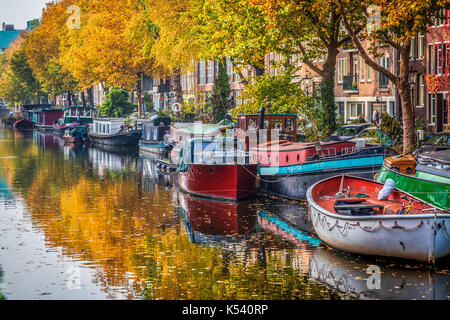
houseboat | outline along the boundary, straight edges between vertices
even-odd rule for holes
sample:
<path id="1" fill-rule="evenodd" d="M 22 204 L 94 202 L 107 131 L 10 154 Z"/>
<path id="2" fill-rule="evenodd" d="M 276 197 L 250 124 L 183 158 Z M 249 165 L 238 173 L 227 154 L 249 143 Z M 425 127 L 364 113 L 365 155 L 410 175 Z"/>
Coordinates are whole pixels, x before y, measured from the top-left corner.
<path id="1" fill-rule="evenodd" d="M 390 157 L 384 160 L 384 166 L 375 177 L 377 181 L 384 183 L 388 179 L 392 179 L 395 183 L 396 188 L 406 192 L 424 201 L 445 210 L 450 210 L 450 149 L 445 150 L 426 152 L 418 155 L 417 159 L 412 155 L 406 155 Z"/>
<path id="2" fill-rule="evenodd" d="M 76 126 L 87 126 L 92 123 L 97 114 L 96 108 L 83 106 L 69 106 L 71 107 L 66 107 L 62 109 L 63 113 L 63 117 L 54 123 L 53 128 L 53 133 L 62 137 L 66 131 L 69 127 Z"/>
<path id="3" fill-rule="evenodd" d="M 245 150 L 250 150 L 260 144 L 269 144 L 273 141 L 288 142 L 298 142 L 297 121 L 297 115 L 293 114 L 264 114 L 264 108 L 261 108 L 260 114 L 246 114 L 238 115 L 236 124 L 233 129 L 233 133 L 235 137 L 245 142 Z"/>
<path id="4" fill-rule="evenodd" d="M 295 200 L 306 200 L 306 191 L 313 184 L 328 177 L 346 173 L 369 179 L 373 179 L 375 173 L 379 171 L 382 166 L 384 158 L 397 154 L 394 150 L 381 146 L 368 146 L 348 141 L 330 141 L 332 142 L 299 143 L 287 143 L 273 144 L 268 147 L 261 146 L 250 152 L 250 162 L 259 164 L 258 172 L 260 177 L 259 190 L 264 193 Z"/>
<path id="5" fill-rule="evenodd" d="M 36 129 L 42 132 L 49 132 L 53 131 L 54 127 L 53 128 L 54 123 L 58 121 L 63 115 L 63 110 L 56 110 L 52 108 L 37 108 L 33 109 L 32 119 L 35 124 Z"/>
<path id="6" fill-rule="evenodd" d="M 33 121 L 25 118 L 22 118 L 14 122 L 13 126 L 15 129 L 26 130 L 30 130 L 34 128 L 34 124 L 35 125 Z"/>
<path id="7" fill-rule="evenodd" d="M 165 135 L 170 134 L 171 117 L 160 117 L 156 116 L 146 121 L 141 124 L 142 135 L 141 133 L 141 139 L 139 142 L 139 147 L 140 151 L 154 154 L 163 155 L 167 150 L 165 146 L 164 139 Z"/>
<path id="8" fill-rule="evenodd" d="M 357 254 L 383 256 L 410 259 L 432 263 L 450 254 L 450 212 L 442 210 L 407 193 L 376 181 L 353 176 L 342 175 L 329 178 L 316 183 L 307 190 L 307 197 L 310 218 L 315 231 L 320 239 L 335 249 Z"/>
<path id="9" fill-rule="evenodd" d="M 166 148 L 170 150 L 169 152 L 170 162 L 173 164 L 178 165 L 180 160 L 180 152 L 183 147 L 185 142 L 193 138 L 207 138 L 220 137 L 224 135 L 229 126 L 220 125 L 212 124 L 204 124 L 199 122 L 197 123 L 172 123 L 170 130 L 170 135 L 165 141 Z"/>
<path id="10" fill-rule="evenodd" d="M 180 153 L 180 161 L 178 167 L 178 184 L 181 190 L 198 196 L 227 200 L 239 200 L 250 197 L 255 192 L 255 183 L 257 175 L 257 164 L 249 164 L 248 159 L 242 145 L 239 140 L 231 138 L 213 138 L 196 138 L 186 141 Z"/>
<path id="11" fill-rule="evenodd" d="M 351 173 L 358 176 L 370 178 L 381 168 L 384 157 L 397 154 L 396 152 L 384 146 L 375 146 L 367 144 L 365 139 L 358 139 L 354 141 L 342 140 L 333 140 L 311 143 L 297 142 L 297 116 L 292 114 L 264 114 L 264 107 L 259 114 L 241 115 L 237 116 L 237 122 L 232 134 L 243 142 L 250 155 L 250 162 L 258 164 L 259 183 L 258 190 L 265 193 L 290 199 L 299 200 L 306 200 L 306 190 L 314 183 L 331 176 L 344 173 Z"/>
<path id="12" fill-rule="evenodd" d="M 130 127 L 127 123 L 126 119 L 122 118 L 98 118 L 93 120 L 93 123 L 89 127 L 89 133 L 88 135 L 90 140 L 93 144 L 110 145 L 133 147 L 137 146 L 142 133 L 135 127 Z"/>

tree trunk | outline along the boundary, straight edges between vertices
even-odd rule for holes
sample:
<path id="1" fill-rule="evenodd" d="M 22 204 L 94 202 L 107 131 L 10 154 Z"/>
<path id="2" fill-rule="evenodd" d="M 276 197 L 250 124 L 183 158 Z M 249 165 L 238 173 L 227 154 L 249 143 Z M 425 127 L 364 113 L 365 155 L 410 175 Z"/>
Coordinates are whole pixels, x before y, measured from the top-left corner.
<path id="1" fill-rule="evenodd" d="M 72 106 L 72 101 L 73 103 L 72 96 L 72 95 L 70 91 L 67 92 L 68 98 L 68 106 Z"/>
<path id="2" fill-rule="evenodd" d="M 398 80 L 398 84 L 397 84 L 400 97 L 402 111 L 403 139 L 403 153 L 407 153 L 413 151 L 411 150 L 414 146 L 414 134 L 415 124 L 413 112 L 413 105 L 412 107 L 409 79 L 409 44 L 400 49 L 400 63 Z"/>
<path id="3" fill-rule="evenodd" d="M 85 108 L 86 104 L 86 99 L 84 91 L 82 91 L 81 94 L 82 106 L 84 106 Z"/>
<path id="4" fill-rule="evenodd" d="M 143 109 L 142 88 L 142 81 L 141 83 L 142 78 L 140 74 L 139 76 L 139 79 L 136 84 L 136 88 L 138 107 L 138 116 L 142 116 L 144 114 Z"/>
<path id="5" fill-rule="evenodd" d="M 91 107 L 94 107 L 93 90 L 93 87 L 91 87 L 87 89 L 86 90 L 88 105 Z"/>
<path id="6" fill-rule="evenodd" d="M 337 46 L 331 45 L 328 50 L 327 58 L 323 66 L 322 77 L 321 92 L 321 96 L 322 102 L 325 112 L 325 128 L 323 128 L 323 135 L 327 136 L 334 132 L 336 128 L 336 109 L 334 89 L 334 81 L 335 75 L 336 59 L 338 54 L 338 50 Z"/>
<path id="7" fill-rule="evenodd" d="M 178 67 L 174 69 L 174 73 L 172 79 L 172 91 L 174 91 L 175 95 L 175 102 L 178 103 L 182 104 L 183 102 L 183 94 L 181 82 L 181 69 Z"/>

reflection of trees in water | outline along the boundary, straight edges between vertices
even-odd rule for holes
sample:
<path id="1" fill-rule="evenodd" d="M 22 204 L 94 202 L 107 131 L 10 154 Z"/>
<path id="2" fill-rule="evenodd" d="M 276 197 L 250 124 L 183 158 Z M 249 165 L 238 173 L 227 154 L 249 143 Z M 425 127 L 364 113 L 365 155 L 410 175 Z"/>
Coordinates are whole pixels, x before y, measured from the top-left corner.
<path id="1" fill-rule="evenodd" d="M 26 154 L 29 161 L 34 161 L 34 166 L 24 166 L 17 158 L 1 159 L 2 170 L 13 189 L 24 197 L 34 226 L 43 232 L 48 247 L 60 247 L 64 255 L 83 262 L 94 270 L 93 282 L 98 284 L 110 298 L 121 296 L 132 298 L 163 299 L 281 299 L 336 298 L 334 294 L 313 282 L 308 282 L 302 269 L 292 263 L 299 251 L 267 233 L 245 239 L 246 244 L 242 249 L 228 250 L 191 242 L 175 210 L 172 191 L 165 188 L 166 180 L 162 180 L 163 187 L 158 183 L 147 189 L 145 185 L 145 173 L 137 167 L 127 171 L 106 169 L 101 176 L 96 167 L 83 159 L 65 158 L 60 150 L 42 151 L 29 144 L 25 149 L 19 141 L 16 147 L 0 142 L 0 153 L 9 148 L 6 153 L 12 155 Z M 21 185 L 11 184 L 21 175 Z"/>

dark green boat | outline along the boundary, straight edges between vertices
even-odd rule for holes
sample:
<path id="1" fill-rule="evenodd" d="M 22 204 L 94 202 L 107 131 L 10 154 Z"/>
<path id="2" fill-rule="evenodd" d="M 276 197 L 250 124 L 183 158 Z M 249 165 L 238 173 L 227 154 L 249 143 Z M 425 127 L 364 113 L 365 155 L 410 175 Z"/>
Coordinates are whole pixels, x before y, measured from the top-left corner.
<path id="1" fill-rule="evenodd" d="M 450 149 L 443 151 L 439 151 L 429 152 L 423 155 L 417 156 L 417 163 L 411 163 L 405 168 L 393 165 L 398 158 L 392 157 L 386 159 L 382 169 L 376 176 L 376 180 L 383 183 L 389 178 L 396 182 L 395 187 L 439 208 L 446 210 L 450 209 Z"/>

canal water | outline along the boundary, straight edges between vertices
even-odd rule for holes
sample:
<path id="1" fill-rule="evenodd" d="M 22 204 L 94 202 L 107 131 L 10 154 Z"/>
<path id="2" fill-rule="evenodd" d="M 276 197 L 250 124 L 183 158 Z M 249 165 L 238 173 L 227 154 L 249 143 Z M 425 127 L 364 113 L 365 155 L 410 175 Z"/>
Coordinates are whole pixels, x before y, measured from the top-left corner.
<path id="1" fill-rule="evenodd" d="M 445 259 L 433 267 L 416 262 L 364 257 L 341 253 L 327 247 L 312 232 L 305 204 L 260 196 L 237 203 L 214 201 L 189 196 L 179 191 L 172 176 L 160 174 L 155 168 L 151 158 L 138 152 L 125 153 L 121 150 L 109 150 L 90 147 L 66 145 L 59 137 L 35 131 L 28 132 L 0 129 L 0 299 L 246 299 L 450 299 L 450 259 Z"/>

